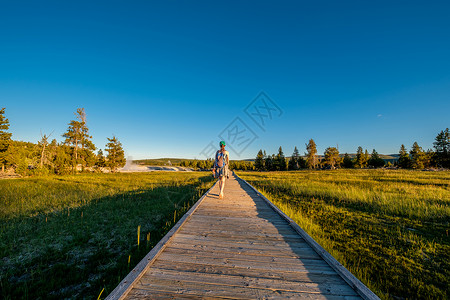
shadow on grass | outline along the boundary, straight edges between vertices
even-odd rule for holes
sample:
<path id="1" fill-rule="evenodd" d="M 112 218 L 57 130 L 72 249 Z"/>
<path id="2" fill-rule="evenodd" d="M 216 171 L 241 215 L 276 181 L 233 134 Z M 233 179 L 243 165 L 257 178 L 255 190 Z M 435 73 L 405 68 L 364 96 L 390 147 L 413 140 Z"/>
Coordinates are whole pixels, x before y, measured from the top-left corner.
<path id="1" fill-rule="evenodd" d="M 67 209 L 47 215 L 40 214 L 34 217 L 10 219 L 0 227 L 0 276 L 1 298 L 6 299 L 31 299 L 96 298 L 103 289 L 102 297 L 108 295 L 122 279 L 170 229 L 210 186 L 211 177 L 203 177 L 195 184 L 158 187 L 152 189 L 132 191 L 92 200 L 89 204 L 75 209 Z M 140 234 L 138 246 L 138 226 L 140 226 Z"/>

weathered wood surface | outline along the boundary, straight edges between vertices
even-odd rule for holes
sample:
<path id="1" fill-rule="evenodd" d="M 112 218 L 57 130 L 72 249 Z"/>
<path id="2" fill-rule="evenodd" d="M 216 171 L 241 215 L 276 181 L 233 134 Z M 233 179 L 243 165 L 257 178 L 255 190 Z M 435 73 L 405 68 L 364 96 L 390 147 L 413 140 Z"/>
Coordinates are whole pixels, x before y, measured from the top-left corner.
<path id="1" fill-rule="evenodd" d="M 356 288 L 335 266 L 325 259 L 323 254 L 311 245 L 309 236 L 302 236 L 283 215 L 272 208 L 265 198 L 244 181 L 234 175 L 226 182 L 224 199 L 218 199 L 218 185 L 216 184 L 176 226 L 154 253 L 145 258 L 124 283 L 108 296 L 109 299 L 197 299 L 283 299 L 287 298 L 330 299 L 374 299 L 374 295 L 361 294 L 361 289 Z"/>

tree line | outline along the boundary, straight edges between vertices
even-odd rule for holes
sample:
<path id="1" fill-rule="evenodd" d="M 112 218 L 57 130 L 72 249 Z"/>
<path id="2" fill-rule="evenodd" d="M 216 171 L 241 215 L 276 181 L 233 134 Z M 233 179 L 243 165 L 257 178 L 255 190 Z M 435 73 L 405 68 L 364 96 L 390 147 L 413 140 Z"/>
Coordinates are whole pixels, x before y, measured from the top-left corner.
<path id="1" fill-rule="evenodd" d="M 189 167 L 194 169 L 205 170 L 209 170 L 213 168 L 214 160 L 212 159 L 209 159 L 205 160 L 183 160 L 180 164 L 180 166 L 185 167 Z M 234 170 L 254 170 L 254 165 L 252 161 L 242 161 L 230 160 L 229 165 L 229 169 Z"/>
<path id="2" fill-rule="evenodd" d="M 449 129 L 447 128 L 437 135 L 433 144 L 434 149 L 423 150 L 416 141 L 414 142 L 409 152 L 402 143 L 399 152 L 399 159 L 392 163 L 385 161 L 374 148 L 370 155 L 368 150 L 358 146 L 355 157 L 351 157 L 347 152 L 342 156 L 336 147 L 329 147 L 325 149 L 323 156 L 319 157 L 315 141 L 311 138 L 306 145 L 306 151 L 304 156 L 300 155 L 296 146 L 290 159 L 285 158 L 281 145 L 277 154 L 268 155 L 265 150 L 259 150 L 254 162 L 254 169 L 260 171 L 278 171 L 308 169 L 362 168 L 370 168 L 393 167 L 408 169 L 441 168 L 450 168 L 450 138 Z"/>
<path id="3" fill-rule="evenodd" d="M 89 133 L 89 129 L 86 122 L 86 113 L 84 108 L 78 108 L 75 114 L 75 119 L 69 121 L 67 131 L 61 136 L 65 139 L 59 143 L 56 139 L 50 140 L 51 134 L 41 134 L 41 139 L 36 143 L 18 141 L 12 140 L 12 133 L 8 132 L 10 126 L 9 121 L 5 115 L 5 107 L 0 110 L 0 163 L 3 173 L 6 169 L 22 175 L 45 174 L 66 174 L 75 173 L 81 171 L 95 171 L 102 172 L 107 171 L 116 172 L 118 168 L 125 166 L 125 159 L 123 147 L 119 140 L 114 136 L 107 138 L 108 142 L 104 149 L 107 154 L 103 153 L 102 149 L 98 149 L 97 153 L 94 152 L 97 148 L 92 141 L 92 137 Z"/>

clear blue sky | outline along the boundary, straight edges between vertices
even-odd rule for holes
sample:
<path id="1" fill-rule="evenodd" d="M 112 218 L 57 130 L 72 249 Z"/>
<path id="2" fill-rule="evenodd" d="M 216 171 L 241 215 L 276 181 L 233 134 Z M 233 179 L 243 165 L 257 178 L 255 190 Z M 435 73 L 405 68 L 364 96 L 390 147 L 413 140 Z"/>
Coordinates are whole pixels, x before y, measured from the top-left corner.
<path id="1" fill-rule="evenodd" d="M 303 154 L 307 140 L 313 137 L 321 154 L 326 147 L 338 145 L 341 152 L 355 152 L 358 146 L 383 153 L 396 153 L 403 142 L 409 149 L 415 140 L 426 149 L 431 147 L 436 134 L 450 125 L 450 5 L 448 1 L 213 1 L 35 1 L 1 1 L 0 6 L 0 107 L 5 107 L 14 139 L 36 142 L 43 131 L 60 141 L 77 107 L 85 107 L 90 132 L 97 147 L 104 148 L 106 138 L 115 134 L 123 144 L 127 155 L 136 158 L 177 157 L 202 158 L 201 151 L 212 141 L 218 145 L 220 133 L 238 116 L 258 137 L 238 155 L 231 153 L 231 158 L 253 158 L 260 147 L 273 154 L 281 144 L 286 155 L 290 155 L 296 145 Z M 265 124 L 264 132 L 243 111 L 261 91 L 265 92 L 282 111 Z"/>

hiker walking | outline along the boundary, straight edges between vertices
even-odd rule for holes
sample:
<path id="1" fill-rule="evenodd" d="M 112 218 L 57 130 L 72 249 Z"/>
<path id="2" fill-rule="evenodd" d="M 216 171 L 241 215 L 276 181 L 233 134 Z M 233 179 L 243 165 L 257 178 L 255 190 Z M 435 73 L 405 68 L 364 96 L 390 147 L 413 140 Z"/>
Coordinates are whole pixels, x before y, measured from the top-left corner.
<path id="1" fill-rule="evenodd" d="M 225 179 L 229 177 L 229 171 L 228 167 L 229 163 L 229 152 L 225 150 L 225 145 L 226 147 L 225 141 L 220 141 L 220 148 L 221 149 L 216 152 L 214 164 L 213 169 L 213 174 L 215 178 L 219 178 L 219 187 L 220 191 L 219 195 L 219 199 L 223 199 L 224 196 L 223 191 L 225 183 Z"/>

